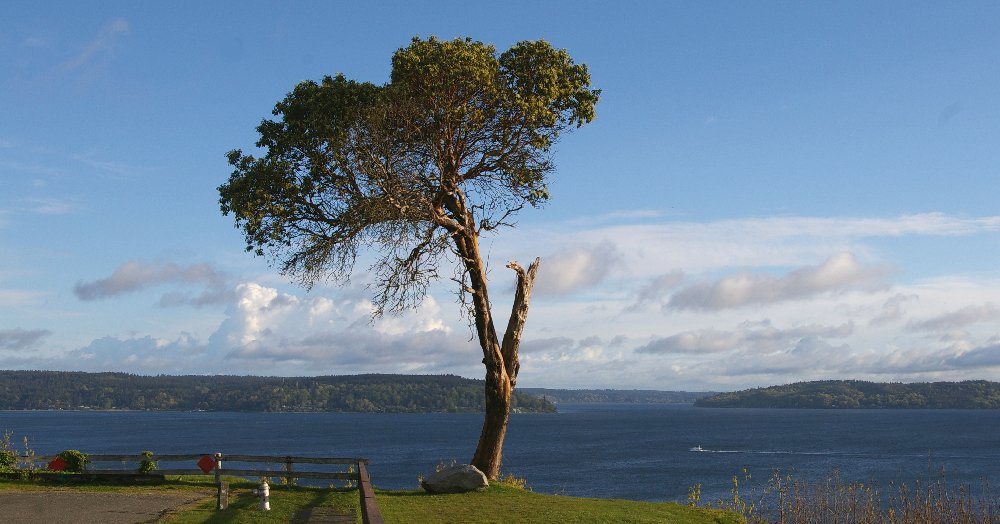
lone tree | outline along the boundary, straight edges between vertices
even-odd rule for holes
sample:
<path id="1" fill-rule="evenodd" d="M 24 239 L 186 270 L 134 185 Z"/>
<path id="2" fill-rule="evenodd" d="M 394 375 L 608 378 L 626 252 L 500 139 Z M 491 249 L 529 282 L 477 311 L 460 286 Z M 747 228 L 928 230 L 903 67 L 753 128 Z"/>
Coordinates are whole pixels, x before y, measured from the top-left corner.
<path id="1" fill-rule="evenodd" d="M 309 288 L 319 279 L 347 282 L 360 250 L 369 249 L 380 255 L 372 267 L 375 315 L 400 312 L 421 303 L 430 282 L 439 279 L 442 263 L 454 268 L 459 300 L 475 327 L 486 370 L 484 425 L 472 463 L 494 480 L 498 476 L 512 393 L 519 369 L 518 350 L 539 258 L 525 268 L 513 261 L 506 265 L 518 276 L 513 308 L 501 341 L 495 328 L 487 284 L 487 268 L 479 247 L 480 235 L 506 225 L 527 204 L 537 208 L 549 198 L 545 176 L 554 170 L 550 150 L 562 132 L 592 121 L 600 90 L 591 89 L 587 68 L 544 41 L 522 41 L 498 56 L 494 47 L 471 39 L 444 41 L 433 38 L 416 39 L 393 54 L 391 80 L 384 86 L 350 80 L 341 75 L 299 83 L 273 110 L 276 120 L 264 120 L 257 128 L 262 156 L 256 157 L 235 149 L 227 154 L 234 173 L 219 189 L 222 214 L 232 213 L 250 251 L 277 260 L 282 271 Z"/>

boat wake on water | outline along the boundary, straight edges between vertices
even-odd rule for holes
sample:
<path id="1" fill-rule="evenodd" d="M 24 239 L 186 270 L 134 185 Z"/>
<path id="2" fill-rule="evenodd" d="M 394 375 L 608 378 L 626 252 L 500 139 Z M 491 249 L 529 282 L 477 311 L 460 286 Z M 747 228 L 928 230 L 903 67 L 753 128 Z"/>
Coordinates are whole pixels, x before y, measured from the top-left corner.
<path id="1" fill-rule="evenodd" d="M 731 454 L 750 454 L 773 455 L 798 455 L 821 456 L 852 456 L 857 457 L 880 456 L 885 456 L 887 453 L 861 452 L 821 451 L 767 450 L 733 450 L 713 449 L 703 448 L 700 444 L 688 450 L 692 452 L 710 453 Z M 931 454 L 935 459 L 950 459 L 967 458 L 959 455 L 950 455 L 944 456 Z M 890 454 L 896 456 L 917 457 L 926 456 L 928 454 L 905 453 L 907 454 Z"/>

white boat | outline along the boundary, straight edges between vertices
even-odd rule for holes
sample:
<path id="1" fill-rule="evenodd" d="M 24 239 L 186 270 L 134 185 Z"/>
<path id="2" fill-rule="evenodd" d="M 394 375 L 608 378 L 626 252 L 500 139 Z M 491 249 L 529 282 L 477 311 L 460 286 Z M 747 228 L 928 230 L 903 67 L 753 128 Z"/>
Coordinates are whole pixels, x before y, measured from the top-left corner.
<path id="1" fill-rule="evenodd" d="M 689 451 L 696 452 L 701 452 L 706 451 L 699 445 L 689 449 L 691 450 Z"/>

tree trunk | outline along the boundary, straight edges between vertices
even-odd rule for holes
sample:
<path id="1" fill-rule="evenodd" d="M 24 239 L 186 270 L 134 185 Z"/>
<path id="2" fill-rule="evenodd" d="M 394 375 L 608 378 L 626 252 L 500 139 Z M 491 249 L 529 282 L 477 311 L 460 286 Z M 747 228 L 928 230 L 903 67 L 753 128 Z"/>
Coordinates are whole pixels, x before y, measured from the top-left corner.
<path id="1" fill-rule="evenodd" d="M 509 417 L 512 391 L 515 386 L 519 367 L 519 344 L 527 314 L 533 282 L 541 259 L 536 258 L 526 271 L 516 262 L 509 262 L 507 266 L 517 274 L 516 292 L 510 318 L 501 344 L 494 325 L 488 291 L 486 268 L 479 250 L 477 225 L 472 211 L 466 207 L 463 193 L 457 189 L 442 198 L 440 206 L 432 210 L 438 224 L 450 232 L 452 240 L 465 268 L 469 284 L 465 291 L 471 294 L 475 327 L 484 356 L 482 361 L 486 368 L 485 387 L 485 412 L 483 428 L 471 463 L 492 480 L 499 479 L 503 444 Z"/>
<path id="2" fill-rule="evenodd" d="M 479 469 L 491 480 L 499 479 L 503 445 L 509 416 L 512 388 L 506 374 L 488 370 L 486 377 L 484 422 L 477 448 L 472 460 L 472 464 Z"/>
<path id="3" fill-rule="evenodd" d="M 526 272 L 517 262 L 511 262 L 506 266 L 517 272 L 517 285 L 514 303 L 502 346 L 496 345 L 495 338 L 489 348 L 484 344 L 484 361 L 487 371 L 485 381 L 485 409 L 484 422 L 479 442 L 472 463 L 490 479 L 499 479 L 502 455 L 502 449 L 509 417 L 512 393 L 516 382 L 519 365 L 518 353 L 520 340 L 527 314 L 533 283 L 540 261 L 537 257 Z"/>

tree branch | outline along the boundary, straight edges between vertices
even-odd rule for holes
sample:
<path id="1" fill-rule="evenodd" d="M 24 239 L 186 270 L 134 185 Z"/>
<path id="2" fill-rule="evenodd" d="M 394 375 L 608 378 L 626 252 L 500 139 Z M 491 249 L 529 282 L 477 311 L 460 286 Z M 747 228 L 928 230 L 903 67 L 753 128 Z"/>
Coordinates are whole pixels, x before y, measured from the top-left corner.
<path id="1" fill-rule="evenodd" d="M 516 381 L 519 368 L 519 344 L 527 316 L 533 283 L 540 263 L 540 258 L 536 258 L 529 267 L 527 271 L 515 261 L 511 261 L 505 266 L 515 271 L 517 278 L 515 297 L 507 328 L 504 335 L 501 348 L 501 352 L 512 388 L 516 385 Z"/>

